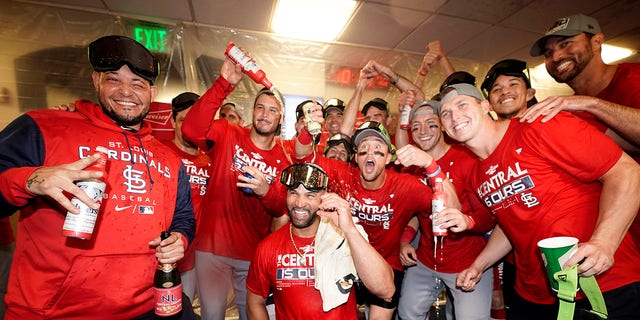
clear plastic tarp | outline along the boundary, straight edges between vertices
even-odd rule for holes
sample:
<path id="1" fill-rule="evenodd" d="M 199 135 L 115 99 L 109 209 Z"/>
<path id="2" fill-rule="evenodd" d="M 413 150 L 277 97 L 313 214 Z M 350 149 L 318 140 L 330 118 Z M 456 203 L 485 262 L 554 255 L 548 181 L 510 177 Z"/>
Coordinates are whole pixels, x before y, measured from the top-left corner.
<path id="1" fill-rule="evenodd" d="M 390 66 L 396 72 L 413 81 L 422 60 L 422 55 L 347 45 L 297 41 L 262 33 L 252 33 L 232 29 L 183 23 L 165 24 L 106 14 L 2 0 L 0 4 L 0 94 L 0 129 L 22 112 L 71 102 L 79 98 L 95 100 L 95 91 L 90 81 L 91 70 L 87 58 L 87 46 L 91 41 L 108 34 L 126 35 L 140 41 L 157 55 L 161 63 L 161 72 L 156 84 L 160 89 L 158 102 L 170 102 L 175 95 L 188 90 L 202 95 L 217 77 L 224 57 L 225 48 L 230 41 L 247 50 L 286 98 L 286 114 L 283 135 L 288 138 L 293 135 L 294 110 L 297 103 L 305 98 L 315 98 L 321 101 L 336 97 L 348 102 L 358 80 L 360 69 L 371 59 Z M 251 123 L 250 118 L 254 95 L 261 88 L 245 76 L 229 99 L 241 106 L 246 124 Z M 381 97 L 388 101 L 394 119 L 397 113 L 396 98 L 400 92 L 383 79 L 372 84 L 365 92 L 363 103 L 375 97 Z M 480 82 L 490 65 L 466 60 L 450 59 L 456 69 L 471 72 Z M 437 66 L 428 75 L 423 90 L 427 97 L 435 94 L 444 77 Z M 566 89 L 550 86 L 549 91 Z M 424 39 L 425 43 L 435 39 Z"/>

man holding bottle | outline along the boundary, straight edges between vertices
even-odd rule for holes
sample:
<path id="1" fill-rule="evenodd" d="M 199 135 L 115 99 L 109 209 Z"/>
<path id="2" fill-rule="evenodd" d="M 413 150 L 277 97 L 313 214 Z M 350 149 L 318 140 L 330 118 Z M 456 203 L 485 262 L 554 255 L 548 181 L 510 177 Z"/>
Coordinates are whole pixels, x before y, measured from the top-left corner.
<path id="1" fill-rule="evenodd" d="M 125 319 L 153 317 L 153 275 L 158 263 L 174 263 L 182 258 L 187 245 L 194 236 L 195 226 L 187 176 L 180 160 L 163 144 L 151 136 L 151 125 L 143 120 L 158 90 L 153 83 L 158 74 L 158 61 L 147 49 L 132 39 L 121 36 L 105 36 L 89 44 L 89 60 L 94 71 L 91 78 L 98 94 L 99 104 L 84 100 L 76 100 L 76 112 L 45 110 L 30 111 L 13 121 L 0 134 L 0 214 L 5 216 L 20 208 L 21 218 L 18 224 L 18 239 L 6 297 L 7 307 L 6 319 L 103 319 L 106 314 Z M 98 213 L 98 220 L 91 240 L 61 237 L 65 212 L 78 213 L 69 200 L 73 196 L 95 209 L 99 207 L 74 182 L 103 176 L 100 172 L 84 170 L 99 158 L 92 153 L 98 145 L 108 149 L 107 189 Z M 162 230 L 171 230 L 171 236 L 161 242 L 159 235 Z"/>
<path id="2" fill-rule="evenodd" d="M 224 319 L 228 292 L 232 286 L 235 293 L 234 301 L 237 306 L 240 319 L 246 319 L 246 275 L 257 244 L 270 232 L 272 217 L 281 217 L 285 212 L 284 199 L 272 196 L 279 192 L 268 187 L 276 180 L 280 173 L 291 161 L 277 136 L 283 117 L 283 101 L 280 95 L 265 88 L 257 93 L 253 106 L 252 127 L 245 128 L 223 119 L 215 119 L 215 114 L 242 77 L 241 67 L 230 59 L 225 59 L 219 76 L 214 83 L 191 108 L 182 127 L 183 136 L 209 154 L 213 164 L 208 190 L 202 203 L 201 220 L 198 225 L 195 265 L 203 319 Z M 274 206 L 264 205 L 274 198 Z"/>

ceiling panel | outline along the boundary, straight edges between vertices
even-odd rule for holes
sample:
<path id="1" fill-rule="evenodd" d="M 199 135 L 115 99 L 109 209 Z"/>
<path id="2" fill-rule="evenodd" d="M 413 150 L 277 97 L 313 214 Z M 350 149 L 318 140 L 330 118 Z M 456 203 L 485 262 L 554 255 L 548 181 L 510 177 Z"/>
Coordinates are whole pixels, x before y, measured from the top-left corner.
<path id="1" fill-rule="evenodd" d="M 430 16 L 429 13 L 401 8 L 396 8 L 374 3 L 364 3 L 359 9 L 338 41 L 352 43 L 358 43 L 363 45 L 370 46 L 390 48 L 394 47 L 422 22 Z"/>
<path id="2" fill-rule="evenodd" d="M 164 19 L 188 21 L 192 20 L 191 13 L 188 4 L 188 0 L 153 0 L 152 2 L 144 0 L 104 0 L 109 10 L 116 12 L 124 13 L 146 17 L 160 17 Z"/>
<path id="3" fill-rule="evenodd" d="M 270 22 L 275 0 L 214 0 L 190 0 L 193 4 L 196 20 L 200 23 L 233 28 L 263 32 L 269 32 Z"/>
<path id="4" fill-rule="evenodd" d="M 538 36 L 538 34 L 525 31 L 520 31 L 497 26 L 493 26 L 474 37 L 472 39 L 461 46 L 454 49 L 450 52 L 451 56 L 478 61 L 495 63 L 499 57 L 503 57 L 512 53 L 528 43 L 533 43 Z M 513 58 L 522 58 L 513 56 Z"/>
<path id="5" fill-rule="evenodd" d="M 621 45 L 640 52 L 640 0 L 460 0 L 360 0 L 358 8 L 338 42 L 367 48 L 371 47 L 423 54 L 425 45 L 429 40 L 440 39 L 449 57 L 490 61 L 497 61 L 505 57 L 511 57 L 529 61 L 535 61 L 528 53 L 528 49 L 536 38 L 540 36 L 559 17 L 581 12 L 599 19 L 608 43 Z M 28 2 L 116 14 L 125 14 L 140 18 L 149 17 L 177 22 L 181 21 L 253 31 L 269 33 L 270 21 L 276 0 L 43 0 L 24 0 Z M 640 61 L 640 55 L 636 54 L 630 61 Z M 313 21 L 309 23 L 323 23 L 320 21 Z"/>
<path id="6" fill-rule="evenodd" d="M 426 44 L 430 41 L 435 40 L 440 40 L 444 49 L 448 54 L 452 50 L 461 46 L 480 33 L 490 27 L 489 24 L 436 14 L 432 16 L 423 24 L 405 39 L 401 43 L 398 48 L 409 51 L 424 53 Z"/>
<path id="7" fill-rule="evenodd" d="M 602 1 L 566 0 L 561 1 L 553 0 L 543 0 L 533 2 L 523 7 L 517 12 L 506 18 L 501 24 L 506 27 L 529 31 L 543 34 L 553 23 L 557 19 L 561 17 L 577 13 L 583 13 L 589 15 L 598 10 L 609 5 L 613 0 Z"/>
<path id="8" fill-rule="evenodd" d="M 484 22 L 492 24 L 495 24 L 511 15 L 532 1 L 533 0 L 513 0 L 509 1 L 499 0 L 476 0 L 472 1 L 464 0 L 452 0 L 445 3 L 438 11 L 439 14 L 449 15 L 463 18 L 468 20 Z"/>
<path id="9" fill-rule="evenodd" d="M 50 0 L 46 3 L 56 4 L 66 6 L 86 8 L 103 9 L 107 9 L 101 0 Z M 46 2 L 44 1 L 32 1 L 35 2 Z"/>
<path id="10" fill-rule="evenodd" d="M 634 0 L 629 0 L 625 1 L 618 1 L 593 13 L 593 17 L 597 19 L 607 38 L 613 38 L 624 33 L 637 28 L 640 27 L 640 1 Z M 640 43 L 636 43 L 635 49 L 640 49 Z"/>
<path id="11" fill-rule="evenodd" d="M 396 7 L 418 10 L 428 12 L 434 12 L 444 4 L 448 0 L 363 0 L 363 2 L 371 2 L 383 4 Z"/>

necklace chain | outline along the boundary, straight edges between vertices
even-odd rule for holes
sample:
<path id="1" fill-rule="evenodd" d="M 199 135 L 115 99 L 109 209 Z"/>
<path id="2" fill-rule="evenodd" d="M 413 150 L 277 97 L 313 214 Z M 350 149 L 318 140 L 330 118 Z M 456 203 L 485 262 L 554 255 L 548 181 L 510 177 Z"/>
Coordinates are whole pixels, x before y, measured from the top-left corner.
<path id="1" fill-rule="evenodd" d="M 301 257 L 303 262 L 306 263 L 306 260 L 305 260 L 307 252 L 302 253 L 296 244 L 293 237 L 292 230 L 292 224 L 290 224 L 289 232 L 290 234 L 290 238 L 295 250 L 296 250 L 297 254 Z M 315 242 L 315 236 L 310 245 L 311 246 L 313 247 Z"/>

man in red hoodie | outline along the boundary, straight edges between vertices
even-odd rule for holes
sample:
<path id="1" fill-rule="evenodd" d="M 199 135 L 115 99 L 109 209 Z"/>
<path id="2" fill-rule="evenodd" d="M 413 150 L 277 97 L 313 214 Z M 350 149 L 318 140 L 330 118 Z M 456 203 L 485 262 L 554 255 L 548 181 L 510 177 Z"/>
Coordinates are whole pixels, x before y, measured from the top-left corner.
<path id="1" fill-rule="evenodd" d="M 152 318 L 154 314 L 153 276 L 158 263 L 171 264 L 181 259 L 188 244 L 194 236 L 195 225 L 187 175 L 179 157 L 151 135 L 151 125 L 143 120 L 158 89 L 152 84 L 158 74 L 158 61 L 148 50 L 132 39 L 121 36 L 105 36 L 89 44 L 89 59 L 93 70 L 92 79 L 100 104 L 84 100 L 75 101 L 76 112 L 41 110 L 27 112 L 8 125 L 0 134 L 0 218 L 21 210 L 16 248 L 6 297 L 7 311 L 4 319 L 119 319 Z M 91 208 L 98 209 L 97 205 L 73 182 L 101 178 L 107 183 L 91 240 L 62 237 L 62 227 L 67 212 L 79 213 L 69 198 L 76 197 Z M 106 173 L 84 170 L 99 158 L 93 152 L 99 146 L 106 148 L 108 155 Z M 160 241 L 160 231 L 169 230 L 172 235 L 167 239 Z M 185 310 L 191 303 L 184 303 Z"/>

